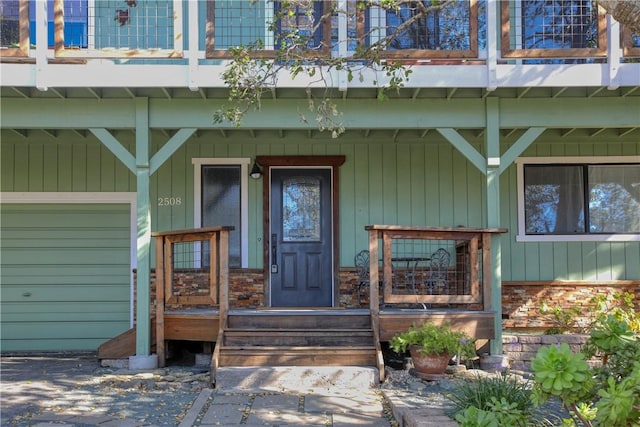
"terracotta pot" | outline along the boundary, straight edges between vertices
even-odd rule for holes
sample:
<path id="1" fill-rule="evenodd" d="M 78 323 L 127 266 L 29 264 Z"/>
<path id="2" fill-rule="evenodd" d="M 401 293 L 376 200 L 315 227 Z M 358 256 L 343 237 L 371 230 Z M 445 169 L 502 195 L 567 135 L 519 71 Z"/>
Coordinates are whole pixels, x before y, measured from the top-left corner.
<path id="1" fill-rule="evenodd" d="M 444 353 L 436 355 L 425 355 L 419 352 L 419 346 L 410 346 L 409 350 L 411 355 L 416 375 L 422 379 L 431 380 L 442 378 L 451 357 L 449 353 Z"/>

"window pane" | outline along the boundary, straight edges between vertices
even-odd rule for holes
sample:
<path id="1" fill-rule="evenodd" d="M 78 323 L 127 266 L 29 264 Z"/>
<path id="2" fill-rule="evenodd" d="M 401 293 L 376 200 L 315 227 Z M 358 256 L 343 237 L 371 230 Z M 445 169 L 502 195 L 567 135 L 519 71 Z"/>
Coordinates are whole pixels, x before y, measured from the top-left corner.
<path id="1" fill-rule="evenodd" d="M 448 4 L 443 8 L 419 18 L 406 28 L 399 31 L 398 28 L 404 25 L 423 9 L 429 7 L 438 2 L 423 1 L 421 2 L 409 2 L 402 4 L 398 11 L 388 10 L 386 18 L 389 33 L 398 33 L 391 42 L 388 48 L 392 50 L 405 49 L 422 49 L 465 50 L 470 49 L 469 16 L 469 1 L 457 1 Z"/>
<path id="2" fill-rule="evenodd" d="M 594 1 L 588 0 L 529 0 L 523 2 L 522 11 L 523 47 L 528 48 L 548 49 L 553 48 L 578 48 L 597 47 L 597 8 Z"/>
<path id="3" fill-rule="evenodd" d="M 202 171 L 202 226 L 233 226 L 234 230 L 230 232 L 229 241 L 229 252 L 230 256 L 229 267 L 241 267 L 241 244 L 240 237 L 241 225 L 240 220 L 241 216 L 240 207 L 241 194 L 240 175 L 240 166 L 226 166 L 203 166 Z M 204 260 L 209 259 L 206 254 Z"/>
<path id="4" fill-rule="evenodd" d="M 559 165 L 550 166 L 526 165 L 524 169 L 525 229 L 527 234 L 576 234 L 585 232 L 584 209 L 584 198 L 583 167 L 579 165 L 575 166 Z"/>
<path id="5" fill-rule="evenodd" d="M 593 233 L 640 233 L 640 165 L 595 165 L 589 167 L 589 231 Z"/>
<path id="6" fill-rule="evenodd" d="M 284 180 L 282 192 L 283 238 L 284 241 L 320 241 L 320 180 L 312 177 L 295 177 Z"/>
<path id="7" fill-rule="evenodd" d="M 2 0 L 0 3 L 0 47 L 18 47 L 19 43 L 19 0 Z"/>

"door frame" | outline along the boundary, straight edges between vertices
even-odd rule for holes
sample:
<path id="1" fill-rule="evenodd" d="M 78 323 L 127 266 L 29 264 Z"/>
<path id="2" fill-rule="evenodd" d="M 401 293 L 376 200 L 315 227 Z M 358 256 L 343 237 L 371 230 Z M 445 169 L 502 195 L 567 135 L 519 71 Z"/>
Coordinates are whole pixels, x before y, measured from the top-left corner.
<path id="1" fill-rule="evenodd" d="M 332 233 L 332 247 L 333 257 L 332 261 L 333 269 L 332 273 L 333 281 L 333 307 L 339 306 L 339 289 L 340 285 L 339 274 L 339 230 L 340 226 L 339 217 L 339 168 L 345 161 L 345 155 L 335 156 L 256 156 L 256 162 L 262 167 L 263 177 L 263 275 L 264 290 L 263 303 L 267 308 L 271 306 L 271 294 L 269 262 L 271 184 L 270 176 L 271 168 L 276 167 L 304 168 L 321 167 L 331 168 L 331 192 L 332 208 L 331 212 L 333 228 Z"/>

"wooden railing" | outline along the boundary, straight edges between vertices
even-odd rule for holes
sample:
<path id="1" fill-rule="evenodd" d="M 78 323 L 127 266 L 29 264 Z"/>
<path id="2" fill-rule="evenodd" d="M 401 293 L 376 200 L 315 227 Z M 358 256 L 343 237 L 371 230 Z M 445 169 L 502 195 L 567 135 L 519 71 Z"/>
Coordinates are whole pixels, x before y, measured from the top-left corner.
<path id="1" fill-rule="evenodd" d="M 225 326 L 229 307 L 228 292 L 229 268 L 228 264 L 229 252 L 229 232 L 234 228 L 219 226 L 205 228 L 151 233 L 156 240 L 156 332 L 157 352 L 160 365 L 163 366 L 165 359 L 165 316 L 169 313 L 188 313 L 195 317 L 199 314 L 208 315 L 207 309 L 217 308 L 219 312 L 219 332 L 221 333 Z M 185 331 L 181 339 L 187 340 L 198 338 L 189 336 L 190 331 Z M 179 275 L 175 274 L 179 270 Z"/>
<path id="2" fill-rule="evenodd" d="M 443 9 L 432 12 L 411 25 L 403 26 L 416 12 L 408 2 L 398 11 L 386 11 L 373 6 L 362 8 L 353 0 L 345 1 L 347 19 L 338 19 L 338 14 L 330 14 L 330 1 L 317 2 L 310 8 L 298 11 L 299 18 L 281 22 L 272 29 L 269 24 L 280 2 L 218 2 L 210 0 L 202 7 L 185 7 L 181 0 L 165 2 L 122 2 L 122 6 L 107 2 L 68 2 L 54 0 L 48 18 L 49 31 L 35 17 L 44 12 L 32 10 L 44 7 L 43 2 L 16 0 L 2 3 L 3 44 L 0 48 L 0 57 L 34 58 L 32 50 L 38 41 L 47 41 L 47 47 L 54 50 L 56 58 L 165 58 L 185 60 L 185 40 L 189 38 L 190 51 L 203 40 L 206 58 L 231 58 L 231 46 L 256 44 L 255 56 L 274 57 L 279 48 L 280 32 L 293 31 L 302 34 L 314 31 L 310 43 L 315 56 L 335 55 L 339 45 L 347 46 L 347 55 L 353 54 L 357 47 L 371 46 L 381 39 L 388 39 L 381 57 L 399 60 L 487 59 L 480 51 L 489 47 L 488 34 L 492 31 L 501 35 L 499 59 L 584 58 L 607 58 L 607 25 L 604 9 L 592 5 L 580 13 L 568 6 L 559 10 L 548 7 L 514 7 L 519 3 L 512 1 L 500 1 L 500 28 L 489 28 L 487 1 L 472 0 L 451 3 Z M 628 57 L 640 57 L 640 36 L 622 25 L 619 34 L 610 35 L 621 39 L 622 55 Z M 546 22 L 561 21 L 563 25 L 537 24 L 543 17 Z M 234 27 L 233 35 L 216 23 Z M 347 34 L 341 39 L 331 34 Z M 33 36 L 46 31 L 44 37 Z M 527 37 L 529 30 L 536 36 Z M 342 25 L 347 31 L 337 31 Z"/>
<path id="3" fill-rule="evenodd" d="M 370 268 L 370 284 L 381 283 L 383 289 L 382 302 L 386 305 L 402 304 L 421 305 L 424 309 L 432 305 L 475 304 L 484 307 L 491 296 L 491 234 L 506 233 L 506 229 L 490 228 L 486 229 L 461 227 L 416 227 L 389 225 L 369 225 L 365 227 L 369 234 Z M 370 303 L 372 312 L 377 312 L 380 302 L 378 286 L 370 286 Z"/>

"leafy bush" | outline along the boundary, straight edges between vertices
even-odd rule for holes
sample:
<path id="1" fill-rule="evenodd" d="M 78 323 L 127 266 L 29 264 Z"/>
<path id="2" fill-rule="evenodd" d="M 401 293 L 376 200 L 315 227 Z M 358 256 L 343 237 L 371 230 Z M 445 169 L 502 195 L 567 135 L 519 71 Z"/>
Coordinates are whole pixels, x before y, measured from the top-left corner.
<path id="1" fill-rule="evenodd" d="M 420 353 L 427 355 L 432 355 L 446 353 L 450 355 L 458 354 L 463 358 L 468 358 L 476 356 L 476 352 L 474 340 L 464 332 L 452 330 L 450 324 L 436 325 L 431 322 L 426 322 L 420 325 L 411 325 L 407 331 L 395 335 L 390 342 L 390 348 L 397 353 L 404 353 L 411 345 L 416 345 L 420 347 Z"/>
<path id="2" fill-rule="evenodd" d="M 617 427 L 640 426 L 640 357 L 640 341 L 631 326 L 627 323 L 627 319 L 637 319 L 634 311 L 627 317 L 610 313 L 606 317 L 600 316 L 592 331 L 585 350 L 587 355 L 598 355 L 602 357 L 603 366 L 592 368 L 584 361 L 585 354 L 581 353 L 573 354 L 566 343 L 559 346 L 552 346 L 541 348 L 532 363 L 535 381 L 533 398 L 536 404 L 540 404 L 552 396 L 556 396 L 570 412 L 573 419 L 565 420 L 563 425 L 573 426 L 577 422 L 587 427 L 595 426 Z"/>
<path id="3" fill-rule="evenodd" d="M 498 376 L 482 377 L 463 383 L 455 389 L 455 393 L 451 393 L 446 396 L 452 401 L 455 412 L 455 418 L 463 425 L 471 427 L 476 426 L 492 425 L 499 426 L 505 425 L 516 426 L 527 426 L 527 420 L 532 417 L 533 403 L 531 399 L 532 391 L 526 384 L 507 374 Z M 472 424 L 475 418 L 484 422 L 494 421 L 498 424 Z M 485 411 L 492 415 L 485 415 Z M 469 411 L 470 407 L 476 409 Z"/>

